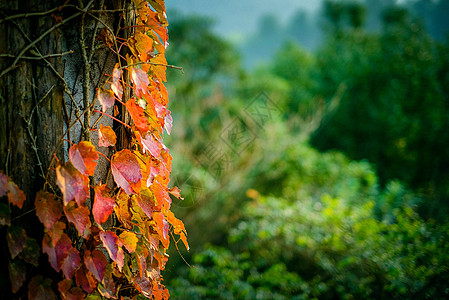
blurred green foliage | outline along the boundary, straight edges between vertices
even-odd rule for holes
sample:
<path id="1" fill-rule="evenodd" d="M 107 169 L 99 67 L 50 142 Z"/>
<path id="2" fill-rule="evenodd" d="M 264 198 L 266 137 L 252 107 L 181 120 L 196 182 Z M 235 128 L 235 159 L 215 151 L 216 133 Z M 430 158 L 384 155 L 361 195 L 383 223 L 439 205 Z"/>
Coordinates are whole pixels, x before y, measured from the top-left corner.
<path id="1" fill-rule="evenodd" d="M 169 63 L 184 66 L 184 74 L 172 70 L 168 72 L 171 107 L 175 122 L 171 137 L 167 141 L 173 151 L 173 184 L 181 187 L 185 201 L 173 200 L 173 210 L 185 223 L 189 233 L 190 253 L 181 252 L 194 267 L 188 268 L 173 248 L 165 276 L 173 299 L 447 299 L 449 295 L 449 224 L 447 219 L 449 208 L 449 176 L 446 171 L 449 163 L 449 43 L 436 42 L 424 29 L 421 23 L 401 7 L 390 7 L 382 13 L 382 29 L 378 32 L 367 32 L 363 25 L 367 11 L 359 2 L 326 1 L 328 35 L 323 45 L 314 53 L 309 53 L 293 42 L 286 43 L 271 61 L 249 72 L 243 71 L 234 48 L 213 34 L 208 19 L 176 15 L 170 24 L 172 46 L 167 55 Z M 259 123 L 253 111 L 266 107 L 264 123 Z"/>

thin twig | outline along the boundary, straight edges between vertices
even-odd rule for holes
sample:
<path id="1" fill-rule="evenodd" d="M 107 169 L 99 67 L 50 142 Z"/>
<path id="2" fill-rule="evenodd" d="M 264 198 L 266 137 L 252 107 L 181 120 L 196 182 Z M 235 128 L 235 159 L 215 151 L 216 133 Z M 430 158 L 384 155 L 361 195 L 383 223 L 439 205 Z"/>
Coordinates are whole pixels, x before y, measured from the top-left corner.
<path id="1" fill-rule="evenodd" d="M 6 21 L 18 18 L 25 18 L 33 16 L 42 16 L 50 14 L 58 10 L 61 10 L 64 6 L 65 5 L 58 7 L 57 7 L 47 11 L 43 12 L 38 12 L 26 13 L 18 14 L 11 16 L 5 17 L 5 18 L 0 20 L 0 24 Z"/>
<path id="2" fill-rule="evenodd" d="M 21 59 L 34 60 L 38 60 L 46 58 L 57 57 L 66 55 L 71 54 L 75 53 L 74 52 L 73 50 L 69 50 L 71 51 L 63 52 L 64 53 L 51 54 L 43 56 L 37 55 L 33 57 L 27 56 L 22 56 Z M 17 57 L 17 55 L 11 54 L 0 54 L 0 57 L 6 57 L 13 58 Z M 29 51 L 32 52 L 34 55 L 33 51 Z"/>
<path id="3" fill-rule="evenodd" d="M 80 13 L 75 13 L 75 14 L 63 20 L 46 31 L 40 36 L 25 47 L 22 50 L 17 56 L 12 65 L 4 70 L 0 73 L 0 77 L 2 77 L 9 72 L 17 67 L 17 63 L 21 58 L 29 49 L 35 45 L 50 33 L 72 19 L 73 19 L 77 17 L 82 14 Z"/>
<path id="4" fill-rule="evenodd" d="M 135 63 L 121 67 L 120 69 L 131 67 L 136 65 L 147 64 L 160 66 L 164 66 L 170 68 L 176 69 L 182 71 L 183 75 L 184 73 L 183 68 L 178 66 L 165 64 L 161 63 L 147 62 L 137 62 Z"/>
<path id="5" fill-rule="evenodd" d="M 104 115 L 109 117 L 125 126 L 126 127 L 130 129 L 132 129 L 132 127 L 120 120 L 106 113 L 96 110 L 93 111 Z"/>
<path id="6" fill-rule="evenodd" d="M 73 19 L 81 15 L 81 12 L 79 12 L 63 20 L 52 27 L 46 31 L 36 39 L 25 47 L 22 50 L 18 55 L 11 66 L 4 70 L 0 74 L 0 78 L 2 77 L 10 71 L 16 68 L 16 64 L 25 53 L 26 52 L 32 47 L 36 44 L 53 31 L 66 23 L 72 19 Z M 89 4 L 82 11 L 85 13 L 93 2 L 95 0 L 91 0 Z"/>

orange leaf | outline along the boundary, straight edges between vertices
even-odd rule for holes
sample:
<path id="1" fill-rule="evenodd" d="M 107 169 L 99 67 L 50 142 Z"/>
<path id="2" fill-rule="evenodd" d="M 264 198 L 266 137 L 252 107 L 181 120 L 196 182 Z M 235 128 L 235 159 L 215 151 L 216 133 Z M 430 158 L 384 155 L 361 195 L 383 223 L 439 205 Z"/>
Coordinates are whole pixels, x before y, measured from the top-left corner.
<path id="1" fill-rule="evenodd" d="M 81 141 L 78 145 L 76 144 L 72 146 L 69 150 L 69 158 L 72 163 L 82 174 L 93 175 L 95 171 L 95 168 L 97 164 L 96 160 L 98 160 L 98 154 L 96 151 L 94 146 L 88 141 Z"/>
<path id="2" fill-rule="evenodd" d="M 156 226 L 156 230 L 159 234 L 159 235 L 165 239 L 167 239 L 168 235 L 169 224 L 165 218 L 162 212 L 154 212 L 153 215 L 153 219 L 156 223 L 157 227 Z"/>
<path id="3" fill-rule="evenodd" d="M 154 74 L 164 82 L 166 82 L 166 68 L 167 62 L 164 54 L 157 54 L 154 58 L 150 60 L 153 63 L 159 64 L 157 65 L 152 65 L 151 68 L 153 70 Z"/>
<path id="4" fill-rule="evenodd" d="M 118 186 L 122 188 L 128 195 L 139 192 L 141 183 L 142 176 L 139 164 L 136 157 L 130 150 L 125 149 L 118 152 L 112 156 L 111 162 L 111 166 L 112 172 L 114 179 Z"/>
<path id="5" fill-rule="evenodd" d="M 108 108 L 113 106 L 115 102 L 114 92 L 111 90 L 106 90 L 102 88 L 100 88 L 97 92 L 97 97 L 99 101 L 102 106 L 102 111 L 105 112 Z"/>
<path id="6" fill-rule="evenodd" d="M 121 191 L 116 195 L 117 204 L 114 209 L 118 219 L 123 225 L 126 228 L 131 229 L 133 226 L 131 215 L 129 208 L 129 197 L 123 190 L 119 190 Z"/>
<path id="7" fill-rule="evenodd" d="M 153 45 L 153 39 L 148 36 L 148 35 L 137 32 L 134 37 L 136 41 L 135 45 L 136 51 L 137 49 L 139 61 L 141 61 L 146 62 L 152 54 L 154 50 Z"/>
<path id="8" fill-rule="evenodd" d="M 137 235 L 133 233 L 128 231 L 123 231 L 119 236 L 119 238 L 121 242 L 125 247 L 127 249 L 129 253 L 133 253 L 136 249 L 138 240 Z"/>
<path id="9" fill-rule="evenodd" d="M 133 120 L 135 125 L 139 131 L 145 132 L 149 130 L 147 118 L 144 113 L 144 109 L 138 105 L 136 103 L 134 98 L 130 98 L 125 104 L 125 105 Z"/>
<path id="10" fill-rule="evenodd" d="M 105 183 L 104 185 L 97 185 L 95 188 L 95 197 L 94 204 L 92 210 L 93 215 L 95 220 L 98 224 L 103 224 L 109 217 L 112 213 L 115 205 L 115 201 L 109 196 L 109 187 L 108 189 Z"/>
<path id="11" fill-rule="evenodd" d="M 89 185 L 88 176 L 82 174 L 73 166 L 71 162 L 67 162 L 65 165 L 59 164 L 57 165 L 56 170 L 57 183 L 63 195 L 63 201 L 65 205 L 74 198 L 78 205 L 82 205 L 89 196 Z"/>
<path id="12" fill-rule="evenodd" d="M 98 133 L 99 138 L 99 142 L 98 145 L 102 147 L 105 147 L 114 146 L 116 143 L 117 138 L 115 133 L 111 127 L 109 126 L 104 126 L 103 128 L 103 124 L 100 124 L 100 127 Z"/>
<path id="13" fill-rule="evenodd" d="M 19 208 L 22 208 L 26 197 L 24 193 L 14 182 L 10 181 L 9 181 L 6 186 L 8 198 L 8 201 Z"/>
<path id="14" fill-rule="evenodd" d="M 170 194 L 171 194 L 180 200 L 184 200 L 184 198 L 182 198 L 181 194 L 181 190 L 177 187 L 172 187 L 174 188 L 169 188 L 168 190 Z"/>

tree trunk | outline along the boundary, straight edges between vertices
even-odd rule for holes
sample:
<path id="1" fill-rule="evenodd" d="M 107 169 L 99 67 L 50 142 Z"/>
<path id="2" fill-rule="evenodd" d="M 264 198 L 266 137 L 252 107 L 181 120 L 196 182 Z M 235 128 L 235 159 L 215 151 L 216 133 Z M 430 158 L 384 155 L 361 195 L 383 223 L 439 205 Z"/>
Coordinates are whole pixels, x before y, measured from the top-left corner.
<path id="1" fill-rule="evenodd" d="M 86 99 L 88 105 L 94 100 L 96 87 L 101 80 L 103 72 L 111 72 L 114 58 L 107 54 L 106 50 L 95 51 L 92 62 L 86 71 L 80 41 L 81 36 L 80 28 L 84 27 L 84 42 L 87 58 L 95 45 L 95 35 L 99 34 L 98 20 L 86 17 L 81 25 L 81 13 L 70 7 L 40 15 L 23 16 L 9 19 L 7 17 L 28 13 L 45 12 L 61 6 L 67 1 L 47 0 L 33 0 L 19 1 L 0 1 L 1 20 L 0 27 L 0 110 L 0 168 L 25 192 L 26 198 L 22 211 L 11 206 L 12 224 L 19 223 L 26 230 L 26 234 L 42 242 L 43 226 L 35 217 L 35 213 L 23 214 L 33 209 L 35 195 L 46 183 L 56 194 L 55 173 L 46 171 L 55 169 L 54 154 L 60 159 L 67 158 L 68 142 L 62 142 L 62 138 L 77 143 L 83 133 L 81 126 L 82 122 L 91 122 L 90 118 L 83 118 L 70 128 L 64 137 L 64 133 L 86 108 Z M 0 279 L 0 299 L 9 299 L 23 295 L 20 291 L 12 297 L 11 286 L 8 274 L 8 263 L 11 256 L 7 246 L 4 242 L 1 246 Z M 114 19 L 99 15 L 105 24 L 112 24 Z M 0 228 L 0 238 L 4 239 L 6 235 L 6 225 Z M 95 173 L 99 180 L 106 175 L 107 169 Z M 40 266 L 39 274 L 50 268 Z M 91 7 L 99 6 L 101 1 L 94 1 Z M 79 17 L 69 19 L 78 12 Z M 84 86 L 85 74 L 89 77 Z M 27 274 L 28 281 L 34 274 Z M 78 1 L 75 5 L 80 5 L 83 1 Z M 40 40 L 31 46 L 36 39 Z M 107 148 L 104 152 L 108 154 Z"/>

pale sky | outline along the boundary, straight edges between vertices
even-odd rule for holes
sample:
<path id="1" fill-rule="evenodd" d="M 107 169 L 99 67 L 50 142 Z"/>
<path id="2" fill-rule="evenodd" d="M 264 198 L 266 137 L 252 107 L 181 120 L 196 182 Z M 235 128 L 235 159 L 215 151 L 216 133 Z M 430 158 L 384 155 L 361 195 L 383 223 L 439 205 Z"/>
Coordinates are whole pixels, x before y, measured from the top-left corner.
<path id="1" fill-rule="evenodd" d="M 320 7 L 322 0 L 166 0 L 166 10 L 174 8 L 186 14 L 192 13 L 214 17 L 216 20 L 216 24 L 214 28 L 217 33 L 227 36 L 238 34 L 247 34 L 255 31 L 260 17 L 265 14 L 272 14 L 278 17 L 281 22 L 286 22 L 299 9 L 303 9 L 310 12 L 316 12 Z"/>

